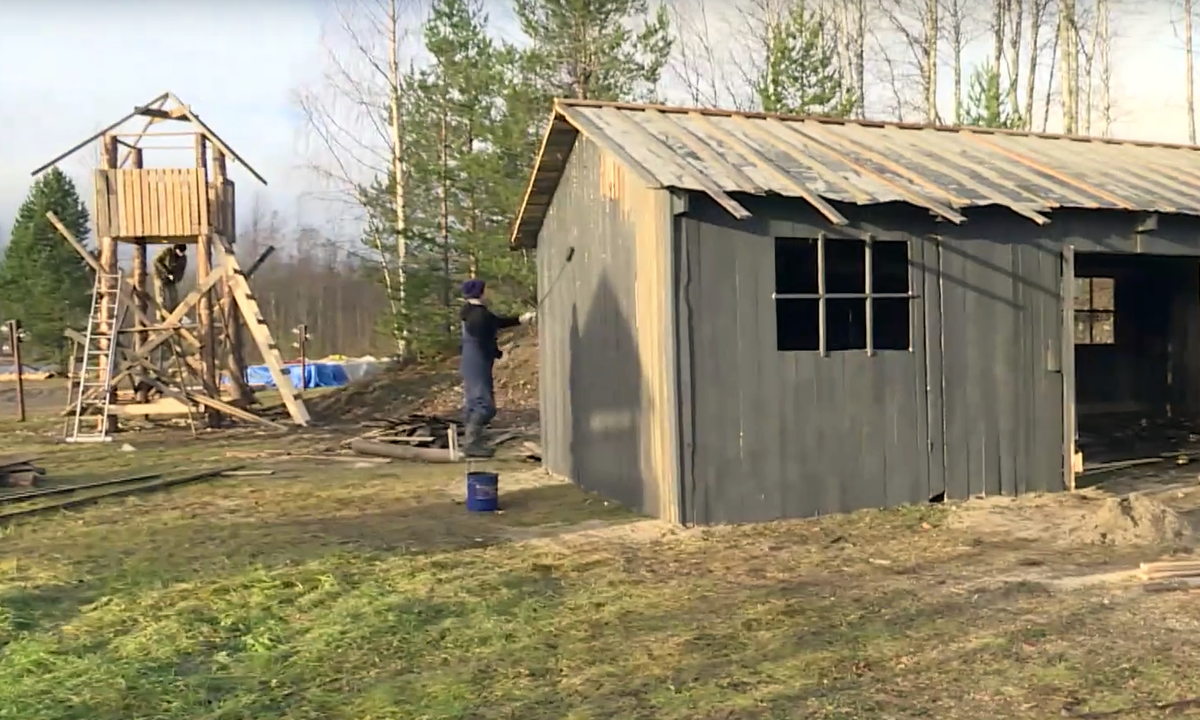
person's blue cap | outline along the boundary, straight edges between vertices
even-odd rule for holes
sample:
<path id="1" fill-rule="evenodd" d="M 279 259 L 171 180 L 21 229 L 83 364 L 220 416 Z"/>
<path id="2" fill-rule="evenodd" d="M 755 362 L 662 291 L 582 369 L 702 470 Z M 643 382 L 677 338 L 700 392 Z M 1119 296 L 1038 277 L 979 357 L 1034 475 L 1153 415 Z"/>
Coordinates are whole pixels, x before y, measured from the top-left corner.
<path id="1" fill-rule="evenodd" d="M 470 299 L 477 299 L 483 296 L 485 286 L 485 282 L 477 278 L 473 278 L 464 282 L 462 286 L 462 293 L 465 298 Z"/>

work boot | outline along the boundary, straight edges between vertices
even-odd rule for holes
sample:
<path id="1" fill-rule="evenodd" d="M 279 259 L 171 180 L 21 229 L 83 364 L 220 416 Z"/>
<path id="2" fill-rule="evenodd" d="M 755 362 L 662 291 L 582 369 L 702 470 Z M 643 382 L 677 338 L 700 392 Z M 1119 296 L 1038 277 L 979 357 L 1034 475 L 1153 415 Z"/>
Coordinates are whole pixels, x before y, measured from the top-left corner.
<path id="1" fill-rule="evenodd" d="M 464 445 L 462 452 L 465 457 L 492 457 L 494 453 L 493 449 L 489 448 L 484 442 L 482 424 L 477 419 L 473 418 L 467 421 L 465 428 L 464 437 Z"/>

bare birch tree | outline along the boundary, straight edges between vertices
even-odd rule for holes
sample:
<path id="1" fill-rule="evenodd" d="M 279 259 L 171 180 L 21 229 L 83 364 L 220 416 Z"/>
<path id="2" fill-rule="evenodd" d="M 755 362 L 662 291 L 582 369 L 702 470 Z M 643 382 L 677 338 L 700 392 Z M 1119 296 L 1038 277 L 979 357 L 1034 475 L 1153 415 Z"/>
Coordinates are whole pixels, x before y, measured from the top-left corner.
<path id="1" fill-rule="evenodd" d="M 1099 70 L 1099 87 L 1100 93 L 1099 110 L 1102 126 L 1101 135 L 1110 138 L 1114 121 L 1114 104 L 1112 88 L 1113 77 L 1112 48 L 1114 39 L 1111 24 L 1111 8 L 1109 0 L 1097 0 L 1097 47 Z"/>
<path id="2" fill-rule="evenodd" d="M 925 46 L 926 56 L 925 63 L 926 121 L 930 123 L 938 123 L 937 96 L 937 75 L 939 32 L 939 5 L 938 0 L 927 0 L 925 8 Z"/>
<path id="3" fill-rule="evenodd" d="M 967 40 L 967 19 L 964 7 L 964 0 L 943 0 L 942 11 L 945 17 L 946 34 L 950 45 L 953 89 L 953 121 L 955 125 L 963 125 L 963 53 Z M 936 76 L 931 82 L 936 92 Z"/>
<path id="4" fill-rule="evenodd" d="M 1028 132 L 1033 129 L 1034 106 L 1037 88 L 1038 70 L 1040 65 L 1039 60 L 1044 49 L 1041 42 L 1042 38 L 1041 30 L 1047 19 L 1050 0 L 1029 0 L 1029 38 L 1028 42 L 1029 52 L 1029 58 L 1025 78 L 1025 104 L 1022 116 L 1025 120 L 1025 128 Z M 1054 65 L 1053 53 L 1050 62 L 1051 70 Z"/>
<path id="5" fill-rule="evenodd" d="M 897 105 L 897 116 L 902 119 L 905 108 L 915 105 L 926 122 L 938 122 L 938 112 L 936 100 L 939 33 L 939 0 L 876 0 L 875 9 L 884 27 L 874 29 L 874 35 L 890 88 Z M 896 43 L 906 50 L 909 62 L 901 62 L 890 53 Z M 920 98 L 914 103 L 909 101 L 908 90 L 913 79 L 920 90 Z"/>
<path id="6" fill-rule="evenodd" d="M 729 70 L 735 66 L 730 47 L 720 48 L 721 40 L 715 28 L 721 25 L 709 5 L 709 0 L 676 0 L 668 6 L 676 36 L 672 58 L 666 70 L 682 85 L 690 104 L 700 107 L 717 107 L 730 105 L 739 110 L 748 109 L 751 104 L 748 92 L 730 77 Z"/>
<path id="7" fill-rule="evenodd" d="M 362 188 L 376 178 L 394 178 L 395 223 L 390 232 L 376 231 L 368 233 L 377 255 L 395 327 L 399 328 L 405 293 L 405 183 L 401 96 L 406 74 L 401 71 L 406 14 L 413 9 L 397 0 L 342 0 L 334 4 L 335 27 L 323 39 L 326 66 L 321 87 L 297 92 L 297 103 L 306 120 L 308 134 L 315 142 L 319 155 L 307 166 L 329 187 L 328 197 L 362 214 Z M 397 351 L 406 352 L 403 331 L 396 333 Z"/>
<path id="8" fill-rule="evenodd" d="M 1061 83 L 1063 132 L 1067 134 L 1076 134 L 1079 130 L 1079 40 L 1076 5 L 1075 0 L 1059 0 L 1058 28 L 1058 40 L 1061 67 L 1060 71 Z"/>
<path id="9" fill-rule="evenodd" d="M 1019 98 L 1019 89 L 1022 43 L 1022 26 L 1024 6 L 1023 0 L 1004 0 L 1005 20 L 1007 25 L 1008 59 L 1007 98 L 1011 113 L 1017 117 L 1021 117 L 1021 110 Z M 1032 66 L 1032 58 L 1037 52 L 1035 38 L 1030 50 Z M 999 63 L 997 67 L 998 72 L 1000 67 Z"/>
<path id="10" fill-rule="evenodd" d="M 1193 13 L 1192 0 L 1183 0 L 1183 29 L 1185 49 L 1186 114 L 1187 113 L 1189 143 L 1194 145 L 1196 141 L 1196 132 L 1194 94 L 1193 28 Z"/>

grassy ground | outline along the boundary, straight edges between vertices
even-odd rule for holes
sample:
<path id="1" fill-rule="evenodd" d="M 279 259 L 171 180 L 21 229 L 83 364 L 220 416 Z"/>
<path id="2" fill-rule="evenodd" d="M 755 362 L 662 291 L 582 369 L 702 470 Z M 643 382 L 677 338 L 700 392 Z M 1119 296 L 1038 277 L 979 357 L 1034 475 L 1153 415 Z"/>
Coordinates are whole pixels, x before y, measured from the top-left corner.
<path id="1" fill-rule="evenodd" d="M 1089 586 L 1066 590 L 1053 577 L 1125 567 L 1148 552 L 1084 546 L 1068 553 L 1033 542 L 982 540 L 948 526 L 944 508 L 920 508 L 747 528 L 677 531 L 633 517 L 600 500 L 517 465 L 501 465 L 503 515 L 469 515 L 461 505 L 461 469 L 399 464 L 365 466 L 309 461 L 273 462 L 274 476 L 224 479 L 13 523 L 0 531 L 0 716 L 32 720 L 182 719 L 587 718 L 1043 718 L 1071 716 L 1151 718 L 1188 709 L 1153 709 L 1200 695 L 1200 619 L 1194 595 L 1144 593 L 1127 587 Z M 60 446 L 0 423 L 5 452 L 37 451 L 50 471 L 77 479 L 124 473 L 133 468 L 187 469 L 225 463 L 233 455 L 283 446 L 283 440 L 260 434 L 134 435 L 134 449 Z"/>

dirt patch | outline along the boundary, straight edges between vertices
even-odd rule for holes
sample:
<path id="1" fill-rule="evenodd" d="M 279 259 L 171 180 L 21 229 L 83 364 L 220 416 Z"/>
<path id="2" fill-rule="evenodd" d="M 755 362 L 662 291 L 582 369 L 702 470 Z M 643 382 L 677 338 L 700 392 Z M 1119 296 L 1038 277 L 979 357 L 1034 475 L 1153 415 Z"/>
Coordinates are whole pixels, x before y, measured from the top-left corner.
<path id="1" fill-rule="evenodd" d="M 308 402 L 310 413 L 326 422 L 351 421 L 379 417 L 397 417 L 412 413 L 457 416 L 461 411 L 462 393 L 457 371 L 458 360 L 455 356 L 428 363 L 393 366 Z M 538 410 L 538 351 L 535 332 L 525 327 L 513 331 L 500 346 L 505 356 L 496 363 L 494 376 L 496 401 L 499 412 L 492 426 L 529 428 L 536 425 Z"/>
<path id="2" fill-rule="evenodd" d="M 1018 498 L 1001 497 L 971 500 L 957 507 L 949 518 L 950 525 L 981 536 L 1054 543 L 1058 545 L 1100 545 L 1127 546 L 1187 543 L 1195 540 L 1195 530 L 1185 519 L 1164 504 L 1141 493 L 1115 496 L 1092 492 L 1029 496 Z"/>
<path id="3" fill-rule="evenodd" d="M 554 549 L 576 547 L 593 543 L 606 544 L 617 543 L 639 545 L 661 540 L 688 532 L 665 522 L 648 519 L 617 523 L 601 520 L 591 520 L 569 525 L 544 525 L 532 527 L 507 529 L 506 534 L 509 539 L 515 542 Z"/>

